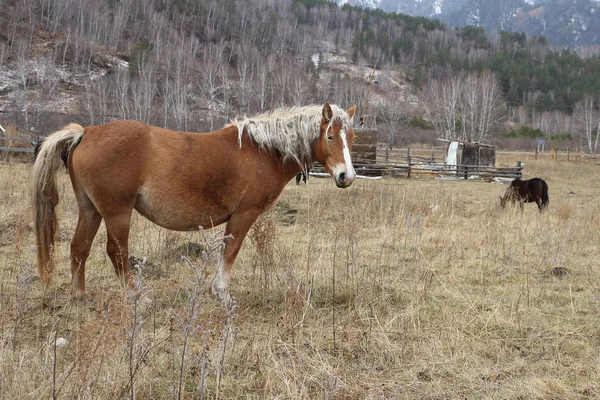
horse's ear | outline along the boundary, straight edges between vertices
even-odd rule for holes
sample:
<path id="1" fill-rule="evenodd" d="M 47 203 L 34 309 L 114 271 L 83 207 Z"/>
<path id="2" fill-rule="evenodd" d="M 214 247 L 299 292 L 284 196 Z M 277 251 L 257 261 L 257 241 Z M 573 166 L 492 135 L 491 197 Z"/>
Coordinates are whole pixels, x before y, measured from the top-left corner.
<path id="1" fill-rule="evenodd" d="M 355 115 L 356 106 L 357 105 L 353 105 L 350 109 L 347 110 L 347 112 L 351 119 L 352 117 L 353 119 L 354 113 Z"/>
<path id="2" fill-rule="evenodd" d="M 322 112 L 323 121 L 327 123 L 329 123 L 331 120 L 333 116 L 333 112 L 329 103 L 325 103 L 323 107 Z"/>

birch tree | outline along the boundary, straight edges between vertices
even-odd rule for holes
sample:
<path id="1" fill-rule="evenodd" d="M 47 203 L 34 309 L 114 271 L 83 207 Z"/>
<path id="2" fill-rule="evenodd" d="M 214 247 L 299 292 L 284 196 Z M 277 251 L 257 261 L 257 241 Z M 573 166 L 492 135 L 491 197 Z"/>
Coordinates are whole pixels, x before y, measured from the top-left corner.
<path id="1" fill-rule="evenodd" d="M 390 152 L 397 139 L 405 129 L 407 127 L 409 120 L 409 110 L 408 103 L 406 100 L 406 96 L 399 95 L 384 104 L 383 106 L 379 107 L 378 116 L 381 123 L 387 133 L 387 143 L 385 157 L 386 161 L 388 161 Z"/>
<path id="2" fill-rule="evenodd" d="M 458 137 L 457 128 L 457 123 L 459 116 L 459 103 L 461 91 L 461 82 L 457 76 L 444 81 L 432 80 L 424 91 L 422 100 L 428 118 L 431 122 L 440 136 L 445 139 L 455 139 Z"/>
<path id="3" fill-rule="evenodd" d="M 504 117 L 505 111 L 504 101 L 502 97 L 502 92 L 495 75 L 491 71 L 485 70 L 479 77 L 480 83 L 481 97 L 480 106 L 481 112 L 477 128 L 477 136 L 471 139 L 483 142 L 487 140 L 493 133 Z"/>
<path id="4" fill-rule="evenodd" d="M 139 64 L 137 78 L 131 81 L 131 92 L 133 113 L 135 119 L 147 123 L 152 123 L 153 105 L 157 92 L 157 86 L 154 74 L 155 64 L 149 61 L 145 61 Z"/>
<path id="5" fill-rule="evenodd" d="M 427 116 L 436 129 L 437 133 L 445 139 L 460 139 L 484 142 L 492 136 L 505 115 L 505 107 L 500 87 L 493 73 L 485 70 L 482 74 L 474 73 L 465 76 L 457 75 L 440 81 L 436 80 L 430 82 L 423 95 L 423 102 Z"/>
<path id="6" fill-rule="evenodd" d="M 590 154 L 594 153 L 597 148 L 600 135 L 600 118 L 598 109 L 595 105 L 594 98 L 591 96 L 587 96 L 581 101 L 576 104 L 573 116 L 578 126 L 578 131 L 585 141 L 586 141 Z"/>

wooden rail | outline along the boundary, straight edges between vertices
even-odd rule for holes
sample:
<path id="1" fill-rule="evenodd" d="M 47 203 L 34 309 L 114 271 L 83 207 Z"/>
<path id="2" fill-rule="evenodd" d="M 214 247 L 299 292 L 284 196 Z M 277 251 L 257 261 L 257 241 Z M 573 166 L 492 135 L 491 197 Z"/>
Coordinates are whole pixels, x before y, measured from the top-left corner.
<path id="1" fill-rule="evenodd" d="M 15 141 L 32 142 L 36 139 L 17 137 L 18 138 L 14 138 L 0 137 L 0 141 Z"/>
<path id="2" fill-rule="evenodd" d="M 0 146 L 0 153 L 34 153 L 34 147 L 16 147 Z M 32 144 L 36 141 L 36 139 L 28 138 L 21 138 L 23 137 L 14 138 L 0 137 L 0 144 L 3 142 L 24 142 Z"/>
<path id="3" fill-rule="evenodd" d="M 0 146 L 0 152 L 4 152 L 23 153 L 34 153 L 34 148 L 30 148 L 12 147 L 8 147 Z"/>
<path id="4" fill-rule="evenodd" d="M 355 170 L 358 175 L 371 176 L 385 176 L 401 178 L 428 178 L 487 179 L 498 178 L 513 179 L 522 178 L 522 167 L 519 161 L 516 167 L 500 167 L 469 165 L 458 165 L 458 166 L 442 164 L 417 164 L 413 163 L 407 164 L 380 163 L 372 164 L 359 163 L 354 163 Z M 316 164 L 311 169 L 311 171 L 318 172 L 324 172 L 323 166 Z"/>

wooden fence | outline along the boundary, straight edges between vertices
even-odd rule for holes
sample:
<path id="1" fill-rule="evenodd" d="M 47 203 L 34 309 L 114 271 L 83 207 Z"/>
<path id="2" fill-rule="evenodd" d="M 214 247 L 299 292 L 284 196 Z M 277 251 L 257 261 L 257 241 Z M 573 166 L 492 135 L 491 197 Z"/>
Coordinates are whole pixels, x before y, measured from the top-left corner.
<path id="1" fill-rule="evenodd" d="M 2 144 L 0 147 L 0 153 L 34 153 L 34 147 L 19 147 L 5 146 L 6 142 L 21 142 L 26 143 L 31 145 L 36 140 L 28 138 L 10 138 L 0 137 L 0 144 Z"/>
<path id="2" fill-rule="evenodd" d="M 522 166 L 519 161 L 515 167 L 498 167 L 471 165 L 460 165 L 456 166 L 443 164 L 417 164 L 413 163 L 407 164 L 381 163 L 374 164 L 354 163 L 354 167 L 357 174 L 371 177 L 376 176 L 402 178 L 427 178 L 434 179 L 438 178 L 455 179 L 475 179 L 490 180 L 494 178 L 507 179 L 511 179 L 522 178 Z M 321 165 L 317 164 L 312 167 L 311 171 L 318 173 L 326 172 Z"/>
<path id="3" fill-rule="evenodd" d="M 516 167 L 497 167 L 470 165 L 464 165 L 454 166 L 435 163 L 434 150 L 431 156 L 420 156 L 412 154 L 409 148 L 405 157 L 398 155 L 390 158 L 391 162 L 373 162 L 372 155 L 372 148 L 363 150 L 366 159 L 359 157 L 353 159 L 356 172 L 360 175 L 374 177 L 374 176 L 404 178 L 417 178 L 480 179 L 502 178 L 509 179 L 522 178 L 522 167 L 519 161 Z M 16 147 L 0 146 L 0 153 L 6 152 L 15 153 L 34 153 L 33 145 L 34 139 L 24 138 L 6 138 L 0 137 L 0 144 L 7 142 L 22 142 L 31 145 L 31 147 Z M 318 173 L 326 172 L 318 162 L 312 167 L 312 171 Z M 369 132 L 365 136 L 369 139 L 365 142 L 371 142 L 373 133 Z M 401 158 L 407 162 L 397 161 Z"/>

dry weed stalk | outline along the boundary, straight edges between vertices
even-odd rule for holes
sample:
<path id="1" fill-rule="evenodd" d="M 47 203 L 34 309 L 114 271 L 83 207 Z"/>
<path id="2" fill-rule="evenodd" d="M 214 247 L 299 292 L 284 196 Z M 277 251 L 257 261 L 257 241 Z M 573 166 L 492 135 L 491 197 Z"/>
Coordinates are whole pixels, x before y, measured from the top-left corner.
<path id="1" fill-rule="evenodd" d="M 251 229 L 249 235 L 251 242 L 254 246 L 256 251 L 256 256 L 253 263 L 253 273 L 256 269 L 257 265 L 260 267 L 262 282 L 264 288 L 271 288 L 272 275 L 276 265 L 275 254 L 275 241 L 277 237 L 277 222 L 273 212 L 270 212 L 259 217 Z"/>
<path id="2" fill-rule="evenodd" d="M 150 287 L 144 285 L 143 277 L 139 277 L 136 283 L 136 289 L 135 293 L 129 290 L 127 292 L 127 298 L 131 305 L 131 314 L 130 325 L 125 331 L 125 335 L 127 340 L 125 344 L 128 357 L 128 383 L 122 391 L 123 394 L 128 392 L 131 400 L 135 399 L 135 380 L 137 375 L 144 364 L 149 354 L 153 347 L 153 341 L 147 338 L 141 337 L 143 326 L 145 322 L 143 317 L 142 308 L 151 301 L 149 296 L 152 291 Z"/>
<path id="3" fill-rule="evenodd" d="M 191 340 L 195 339 L 202 329 L 202 351 L 199 383 L 196 390 L 201 399 L 204 395 L 204 391 L 207 357 L 207 329 L 200 326 L 199 319 L 203 300 L 202 296 L 205 291 L 206 268 L 211 261 L 215 261 L 218 266 L 226 242 L 231 236 L 222 236 L 223 231 L 218 231 L 211 234 L 205 231 L 200 226 L 200 232 L 205 250 L 202 251 L 201 263 L 199 267 L 182 255 L 181 260 L 192 269 L 194 278 L 191 287 L 185 288 L 187 307 L 183 316 L 177 313 L 173 314 L 182 335 L 182 344 L 180 358 L 178 386 L 176 393 L 178 399 L 183 397 L 183 383 L 191 368 L 197 364 L 198 360 L 186 366 L 186 358 Z M 229 297 L 224 296 L 221 300 L 229 314 L 229 303 L 234 301 Z M 221 359 L 224 363 L 226 348 L 224 348 Z"/>

